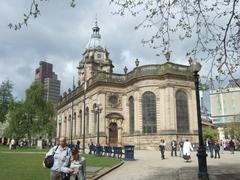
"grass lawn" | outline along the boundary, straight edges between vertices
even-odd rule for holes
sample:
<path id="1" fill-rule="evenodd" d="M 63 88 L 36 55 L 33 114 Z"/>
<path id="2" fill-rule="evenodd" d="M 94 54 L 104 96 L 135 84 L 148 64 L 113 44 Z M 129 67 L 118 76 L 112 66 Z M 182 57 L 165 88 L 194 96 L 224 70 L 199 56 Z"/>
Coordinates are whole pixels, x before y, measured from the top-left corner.
<path id="1" fill-rule="evenodd" d="M 42 162 L 45 155 L 45 152 L 42 150 L 38 150 L 30 148 L 26 148 L 18 150 L 15 150 L 11 151 L 7 150 L 7 147 L 0 146 L 0 180 L 48 180 L 49 178 L 50 173 L 49 169 L 46 169 L 42 167 Z M 106 157 L 97 157 L 93 155 L 85 154 L 87 166 L 93 166 L 110 167 L 120 162 L 120 160 L 112 158 Z M 23 153 L 25 152 L 35 152 L 33 153 Z M 36 153 L 39 152 L 41 153 Z"/>

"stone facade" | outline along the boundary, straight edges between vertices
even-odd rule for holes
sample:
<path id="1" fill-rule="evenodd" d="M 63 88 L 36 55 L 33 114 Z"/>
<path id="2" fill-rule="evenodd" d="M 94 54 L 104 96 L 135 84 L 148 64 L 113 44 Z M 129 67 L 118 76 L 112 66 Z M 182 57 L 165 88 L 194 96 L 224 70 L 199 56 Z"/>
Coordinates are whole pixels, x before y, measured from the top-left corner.
<path id="1" fill-rule="evenodd" d="M 86 144 L 91 141 L 96 143 L 97 135 L 97 115 L 95 111 L 96 104 L 102 104 L 102 110 L 99 114 L 99 124 L 100 144 L 123 145 L 128 144 L 132 144 L 141 149 L 158 149 L 160 139 L 165 139 L 167 143 L 172 140 L 189 139 L 193 142 L 197 143 L 197 118 L 194 83 L 189 66 L 185 66 L 169 62 L 162 64 L 139 66 L 137 65 L 130 73 L 118 74 L 113 73 L 113 66 L 111 61 L 108 56 L 108 52 L 99 43 L 100 36 L 94 35 L 94 33 L 100 33 L 97 24 L 93 29 L 93 34 L 89 43 L 92 47 L 87 47 L 79 64 L 79 83 L 77 87 L 64 93 L 62 98 L 57 107 L 57 137 L 62 136 L 66 136 L 69 140 L 71 136 L 74 142 L 78 140 L 82 141 L 84 130 L 84 113 L 85 115 L 85 130 Z M 177 101 L 177 92 L 184 94 L 180 96 Z M 93 40 L 97 40 L 97 46 L 94 46 Z M 181 112 L 182 106 L 186 106 L 184 110 L 185 111 Z M 186 120 L 182 122 L 181 117 Z M 144 101 L 145 94 L 147 98 Z M 84 102 L 85 104 L 85 112 L 84 109 Z"/>

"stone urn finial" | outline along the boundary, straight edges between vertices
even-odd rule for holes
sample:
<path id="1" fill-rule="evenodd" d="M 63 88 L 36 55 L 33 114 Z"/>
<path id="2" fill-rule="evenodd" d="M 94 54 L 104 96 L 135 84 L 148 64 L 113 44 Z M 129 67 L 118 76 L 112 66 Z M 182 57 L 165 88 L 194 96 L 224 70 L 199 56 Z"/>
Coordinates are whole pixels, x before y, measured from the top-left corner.
<path id="1" fill-rule="evenodd" d="M 137 58 L 135 61 L 136 68 L 137 67 L 138 67 L 140 62 Z"/>
<path id="2" fill-rule="evenodd" d="M 164 54 L 165 57 L 168 63 L 170 61 L 171 51 L 166 51 Z"/>
<path id="3" fill-rule="evenodd" d="M 125 65 L 124 69 L 124 73 L 127 74 L 128 69 Z"/>

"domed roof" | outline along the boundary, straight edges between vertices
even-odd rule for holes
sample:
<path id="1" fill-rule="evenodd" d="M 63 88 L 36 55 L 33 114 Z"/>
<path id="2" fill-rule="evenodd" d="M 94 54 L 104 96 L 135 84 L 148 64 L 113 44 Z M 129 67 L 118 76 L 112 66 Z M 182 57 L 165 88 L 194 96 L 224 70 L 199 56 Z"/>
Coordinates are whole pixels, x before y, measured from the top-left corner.
<path id="1" fill-rule="evenodd" d="M 99 32 L 100 30 L 99 26 L 98 28 L 97 19 L 95 22 L 95 26 L 92 28 L 93 32 L 89 41 L 87 44 L 86 49 L 103 49 L 103 45 L 101 41 L 101 36 Z"/>

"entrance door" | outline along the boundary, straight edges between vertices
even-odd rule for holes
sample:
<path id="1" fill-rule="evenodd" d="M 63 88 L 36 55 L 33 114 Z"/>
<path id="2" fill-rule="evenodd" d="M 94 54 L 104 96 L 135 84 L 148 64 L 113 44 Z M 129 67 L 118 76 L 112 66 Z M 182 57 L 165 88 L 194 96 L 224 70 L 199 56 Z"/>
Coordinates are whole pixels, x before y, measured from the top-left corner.
<path id="1" fill-rule="evenodd" d="M 112 145 L 117 145 L 118 143 L 118 128 L 116 123 L 110 123 L 109 128 L 109 144 Z"/>

